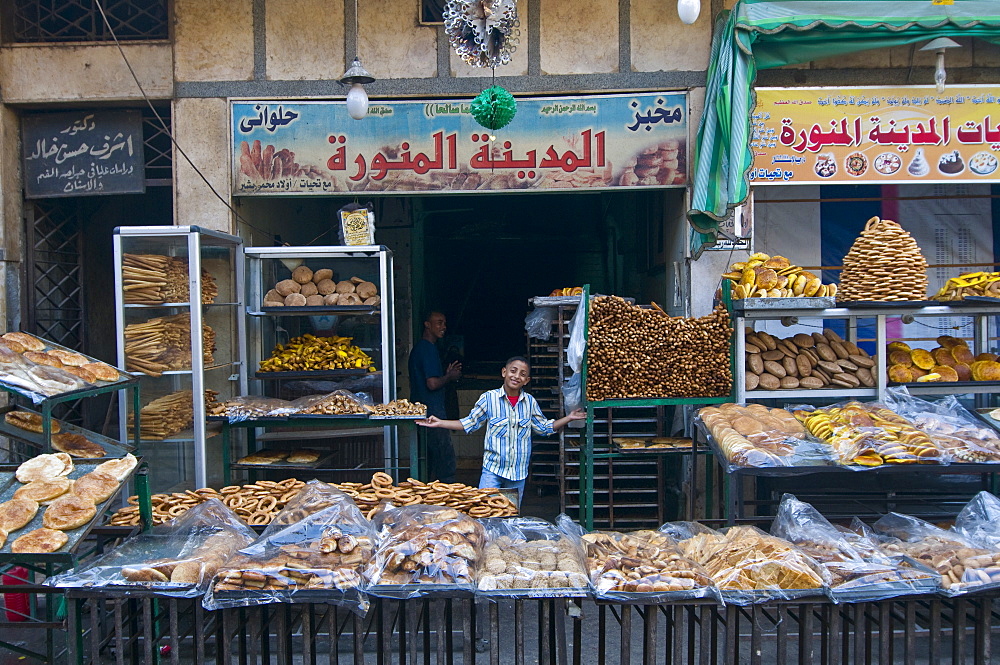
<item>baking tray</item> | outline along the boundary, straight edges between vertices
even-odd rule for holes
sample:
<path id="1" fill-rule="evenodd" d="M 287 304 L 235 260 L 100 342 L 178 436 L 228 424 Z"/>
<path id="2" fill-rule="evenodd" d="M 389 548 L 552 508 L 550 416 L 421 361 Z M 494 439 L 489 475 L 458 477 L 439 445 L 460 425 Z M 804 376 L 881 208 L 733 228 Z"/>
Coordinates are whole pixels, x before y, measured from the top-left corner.
<path id="1" fill-rule="evenodd" d="M 975 388 L 998 383 L 994 381 L 973 381 L 946 381 L 924 382 L 911 382 L 903 383 L 889 382 L 888 386 L 902 386 L 919 388 L 929 386 L 943 386 L 953 387 L 957 389 L 964 388 Z M 962 394 L 960 390 L 956 390 L 954 394 Z"/>
<path id="2" fill-rule="evenodd" d="M 387 598 L 403 599 L 428 596 L 454 598 L 472 598 L 475 594 L 475 587 L 471 584 L 439 584 L 431 583 L 421 584 L 412 583 L 408 584 L 382 584 L 369 586 L 364 590 L 370 595 Z"/>
<path id="3" fill-rule="evenodd" d="M 57 552 L 47 553 L 15 554 L 10 551 L 11 545 L 17 538 L 43 526 L 44 506 L 40 506 L 38 513 L 25 527 L 9 534 L 7 541 L 0 550 L 0 563 L 14 562 L 37 563 L 72 563 L 75 559 L 74 551 L 94 527 L 104 522 L 104 511 L 116 501 L 122 490 L 128 483 L 138 465 L 119 485 L 118 489 L 105 501 L 97 505 L 95 516 L 85 525 L 65 532 L 68 537 L 67 543 Z M 23 485 L 14 479 L 14 473 L 10 472 L 8 481 L 0 480 L 0 502 L 11 500 L 15 491 Z M 73 470 L 67 478 L 74 480 L 94 470 L 100 463 L 76 463 Z"/>
<path id="4" fill-rule="evenodd" d="M 231 468 L 235 469 L 252 471 L 269 470 L 291 470 L 289 471 L 314 469 L 321 466 L 332 456 L 332 452 L 328 451 L 316 451 L 321 453 L 319 458 L 315 462 L 309 463 L 293 464 L 289 463 L 285 460 L 281 460 L 272 464 L 248 464 L 237 461 L 232 462 Z"/>
<path id="5" fill-rule="evenodd" d="M 50 341 L 36 335 L 32 335 L 45 344 L 45 351 L 56 350 L 63 350 L 84 356 L 90 362 L 105 364 L 111 366 L 119 372 L 119 379 L 115 381 L 98 381 L 73 390 L 45 396 L 44 399 L 61 398 L 78 394 L 84 394 L 96 388 L 102 388 L 119 385 L 123 386 L 138 382 L 135 377 L 111 364 L 97 359 L 65 346 Z M 34 395 L 41 395 L 41 393 L 35 393 L 23 387 L 8 383 L 0 380 L 0 387 L 8 391 L 24 396 L 37 404 L 44 400 L 36 401 Z M 23 359 L 31 367 L 39 364 Z"/>
<path id="6" fill-rule="evenodd" d="M 931 300 L 919 300 L 917 301 L 842 301 L 837 303 L 839 307 L 859 309 L 878 309 L 882 308 L 897 309 L 910 309 L 934 306 L 946 305 L 947 303 Z"/>
<path id="7" fill-rule="evenodd" d="M 363 305 L 355 306 L 292 306 L 270 307 L 261 307 L 259 311 L 248 311 L 247 313 L 252 316 L 305 314 L 310 315 L 367 314 L 378 314 L 381 310 L 380 306 L 367 306 Z"/>
<path id="8" fill-rule="evenodd" d="M 412 421 L 425 419 L 429 416 L 425 415 L 395 415 L 383 416 L 369 415 L 369 420 L 387 421 L 400 420 L 410 420 Z"/>
<path id="9" fill-rule="evenodd" d="M 940 590 L 940 577 L 935 575 L 924 579 L 916 579 L 908 582 L 900 581 L 882 583 L 857 587 L 848 590 L 838 591 L 838 587 L 831 587 L 829 591 L 830 598 L 835 602 L 869 602 L 885 600 L 908 595 L 934 595 Z"/>
<path id="10" fill-rule="evenodd" d="M 591 594 L 589 587 L 559 587 L 561 588 L 516 589 L 477 590 L 475 595 L 490 598 L 574 598 L 589 597 Z"/>
<path id="11" fill-rule="evenodd" d="M 963 303 L 978 304 L 1000 304 L 1000 298 L 984 296 L 965 296 L 962 300 L 946 301 L 934 301 L 936 304 L 946 306 L 956 306 L 960 307 Z"/>
<path id="12" fill-rule="evenodd" d="M 648 455 L 652 454 L 675 453 L 690 453 L 692 447 L 690 443 L 686 446 L 650 447 L 652 444 L 647 442 L 646 446 L 641 448 L 630 448 L 621 446 L 612 438 L 612 445 L 617 452 L 625 454 L 643 454 Z M 638 440 L 646 441 L 646 439 L 635 438 Z"/>
<path id="13" fill-rule="evenodd" d="M 59 420 L 61 432 L 80 434 L 105 448 L 107 454 L 100 458 L 83 458 L 73 457 L 74 462 L 97 459 L 105 461 L 122 457 L 127 453 L 134 452 L 135 447 Z M 42 434 L 22 429 L 9 424 L 4 419 L 0 417 L 0 434 L 28 443 L 37 448 L 41 452 L 58 452 L 45 441 Z M 0 416 L 14 410 L 36 413 L 36 411 L 12 405 L 0 408 Z M 15 469 L 20 463 L 0 463 L 0 469 Z"/>
<path id="14" fill-rule="evenodd" d="M 256 372 L 254 376 L 258 379 L 267 380 L 306 378 L 310 379 L 314 379 L 326 377 L 338 377 L 363 376 L 371 373 L 368 369 L 362 368 L 356 369 L 333 369 L 302 371 L 292 371 Z"/>
<path id="15" fill-rule="evenodd" d="M 795 297 L 775 298 L 751 297 L 734 300 L 732 305 L 735 312 L 746 311 L 772 310 L 777 311 L 788 309 L 826 309 L 838 307 L 834 296 L 824 296 L 822 297 Z"/>

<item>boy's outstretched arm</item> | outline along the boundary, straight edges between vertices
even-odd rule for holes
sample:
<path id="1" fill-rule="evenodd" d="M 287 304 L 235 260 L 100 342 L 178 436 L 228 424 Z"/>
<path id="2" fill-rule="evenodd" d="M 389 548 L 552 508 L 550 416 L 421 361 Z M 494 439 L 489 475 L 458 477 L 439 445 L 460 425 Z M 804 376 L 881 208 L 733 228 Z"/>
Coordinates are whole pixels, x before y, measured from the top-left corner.
<path id="1" fill-rule="evenodd" d="M 553 429 L 557 431 L 566 426 L 569 422 L 577 420 L 582 420 L 586 418 L 586 412 L 581 409 L 576 409 L 568 415 L 554 421 L 553 424 Z"/>
<path id="2" fill-rule="evenodd" d="M 438 418 L 435 416 L 429 416 L 428 418 L 414 421 L 419 425 L 431 428 L 441 428 L 458 431 L 464 431 L 465 429 L 460 420 L 446 420 Z"/>

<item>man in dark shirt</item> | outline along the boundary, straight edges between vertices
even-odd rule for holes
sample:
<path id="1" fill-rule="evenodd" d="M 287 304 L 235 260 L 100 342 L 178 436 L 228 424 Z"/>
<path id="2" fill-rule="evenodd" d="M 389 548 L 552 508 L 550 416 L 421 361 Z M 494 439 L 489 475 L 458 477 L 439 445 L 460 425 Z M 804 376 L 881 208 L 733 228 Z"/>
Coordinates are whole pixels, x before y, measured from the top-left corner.
<path id="1" fill-rule="evenodd" d="M 461 377 L 461 363 L 457 361 L 450 363 L 444 370 L 436 344 L 446 333 L 446 317 L 440 312 L 432 311 L 424 319 L 422 337 L 415 344 L 410 354 L 408 364 L 411 387 L 411 400 L 421 402 L 427 406 L 427 413 L 442 419 L 447 419 L 445 403 L 445 386 Z M 444 429 L 431 429 L 426 434 L 429 480 L 439 480 L 446 483 L 455 482 L 456 458 L 449 431 Z"/>

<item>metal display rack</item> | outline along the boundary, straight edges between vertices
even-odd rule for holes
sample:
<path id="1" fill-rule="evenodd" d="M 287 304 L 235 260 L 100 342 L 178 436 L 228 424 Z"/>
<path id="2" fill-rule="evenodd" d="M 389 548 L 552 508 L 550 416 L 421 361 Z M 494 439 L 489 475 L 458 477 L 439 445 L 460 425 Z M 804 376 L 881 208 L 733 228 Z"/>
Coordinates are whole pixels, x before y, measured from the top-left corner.
<path id="1" fill-rule="evenodd" d="M 614 451 L 600 452 L 595 451 L 595 424 L 602 421 L 596 416 L 599 410 L 607 410 L 606 422 L 609 427 L 608 440 L 614 420 L 613 409 L 657 409 L 657 422 L 662 423 L 663 417 L 662 407 L 703 405 L 724 403 L 733 399 L 732 394 L 722 397 L 643 398 L 639 399 L 616 399 L 596 401 L 587 401 L 587 372 L 589 348 L 587 343 L 583 356 L 581 384 L 581 392 L 587 416 L 579 450 L 580 456 L 580 522 L 588 529 L 594 528 L 595 494 L 595 465 L 598 460 L 607 460 L 609 481 L 614 474 L 612 464 L 617 460 L 632 462 L 640 455 L 639 462 L 648 462 L 644 457 L 649 456 L 649 452 Z M 657 456 L 659 460 L 668 455 L 687 452 L 691 455 L 692 461 L 688 482 L 691 489 L 689 499 L 689 516 L 694 496 L 693 484 L 697 476 L 697 449 L 693 446 L 689 451 L 664 450 L 662 456 Z M 584 339 L 589 340 L 590 285 L 585 285 L 582 299 L 585 309 Z M 731 342 L 730 347 L 732 373 L 733 359 L 733 346 Z M 689 424 L 690 418 L 686 418 L 685 426 Z M 662 492 L 662 487 L 657 487 L 657 492 Z M 737 376 L 733 373 L 735 386 Z M 662 519 L 662 512 L 657 516 Z"/>
<path id="2" fill-rule="evenodd" d="M 244 308 L 244 266 L 242 258 L 242 241 L 239 237 L 195 226 L 116 227 L 113 238 L 114 246 L 116 302 L 116 324 L 119 366 L 126 369 L 125 326 L 153 318 L 187 312 L 190 317 L 191 369 L 165 371 L 158 377 L 138 372 L 131 372 L 144 386 L 144 394 L 152 398 L 184 390 L 192 391 L 193 427 L 163 440 L 150 440 L 144 451 L 150 464 L 150 481 L 155 491 L 209 486 L 210 469 L 215 476 L 216 466 L 209 461 L 209 431 L 206 419 L 205 390 L 216 390 L 222 400 L 247 392 L 246 366 L 240 350 L 245 347 Z M 123 259 L 125 254 L 151 254 L 180 258 L 187 260 L 189 297 L 188 301 L 157 304 L 125 304 L 124 299 Z M 210 325 L 216 334 L 216 362 L 206 366 L 203 361 L 202 324 Z M 213 304 L 202 304 L 202 268 L 207 270 L 217 282 L 218 294 Z M 122 438 L 127 435 L 130 406 L 120 401 L 119 416 Z M 141 407 L 133 405 L 130 414 L 138 414 Z"/>
<path id="3" fill-rule="evenodd" d="M 386 246 L 249 247 L 244 249 L 247 274 L 247 341 L 244 364 L 254 372 L 250 385 L 251 394 L 287 398 L 301 396 L 292 391 L 293 382 L 356 380 L 372 374 L 376 380 L 371 394 L 375 402 L 388 402 L 396 397 L 396 373 L 393 262 L 392 253 Z M 246 429 L 248 453 L 267 442 L 382 435 L 381 468 L 390 471 L 399 467 L 398 427 L 401 421 L 370 421 L 366 418 L 351 419 L 293 416 L 282 421 L 258 420 L 253 427 L 241 422 L 238 427 Z M 264 295 L 279 281 L 288 277 L 299 264 L 315 269 L 328 268 L 334 271 L 336 280 L 346 280 L 356 276 L 376 284 L 381 301 L 379 306 L 264 307 Z M 355 339 L 355 343 L 371 356 L 378 371 L 370 372 L 366 369 L 260 372 L 256 370 L 277 344 L 306 333 L 327 334 L 331 332 Z M 308 469 L 318 471 L 338 471 L 346 469 L 316 465 Z M 226 449 L 230 455 L 230 427 L 226 427 Z M 261 466 L 247 471 L 265 472 L 269 467 Z"/>
<path id="4" fill-rule="evenodd" d="M 795 299 L 769 299 L 750 308 L 738 300 L 734 306 L 736 402 L 771 400 L 786 403 L 830 402 L 851 399 L 885 400 L 888 388 L 886 352 L 888 319 L 894 317 L 973 317 L 973 353 L 988 351 L 990 317 L 1000 315 L 1000 302 L 960 301 L 945 305 L 918 303 L 854 303 L 849 306 L 816 308 L 796 306 Z M 876 386 L 848 389 L 746 390 L 745 375 L 746 326 L 757 322 L 779 320 L 792 326 L 801 319 L 841 319 L 847 322 L 847 340 L 857 342 L 859 320 L 874 320 L 876 337 Z M 996 491 L 998 465 L 959 463 L 947 465 L 885 465 L 859 472 L 840 466 L 808 466 L 765 468 L 732 468 L 702 428 L 700 439 L 704 450 L 712 450 L 724 473 L 721 501 L 723 518 L 727 524 L 770 520 L 769 516 L 751 515 L 747 512 L 761 504 L 776 504 L 777 500 L 746 500 L 747 478 L 755 487 L 757 478 L 788 478 L 807 475 L 842 474 L 845 480 L 859 477 L 859 473 L 870 480 L 868 491 L 840 497 L 848 513 L 861 514 L 862 503 L 867 506 L 866 513 L 891 511 L 918 512 L 929 519 L 950 515 L 950 508 L 965 502 L 968 496 L 920 488 L 900 491 L 889 479 L 905 480 L 920 475 L 978 475 L 981 489 Z M 905 384 L 910 393 L 917 396 L 930 395 L 973 394 L 979 407 L 989 395 L 1000 392 L 1000 382 L 941 382 Z M 831 502 L 841 496 L 835 492 L 830 495 Z M 823 490 L 816 490 L 819 496 L 827 493 Z"/>

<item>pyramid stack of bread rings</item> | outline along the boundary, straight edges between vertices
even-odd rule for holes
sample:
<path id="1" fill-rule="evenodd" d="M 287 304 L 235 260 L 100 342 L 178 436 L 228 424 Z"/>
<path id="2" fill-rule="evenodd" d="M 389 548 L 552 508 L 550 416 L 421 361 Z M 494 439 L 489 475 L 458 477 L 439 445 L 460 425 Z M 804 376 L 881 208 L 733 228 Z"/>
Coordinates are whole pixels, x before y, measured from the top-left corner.
<path id="1" fill-rule="evenodd" d="M 927 299 L 928 280 L 926 274 L 927 264 L 916 241 L 897 222 L 871 217 L 861 234 L 855 241 L 844 259 L 837 300 L 841 302 L 862 301 L 918 301 Z"/>

